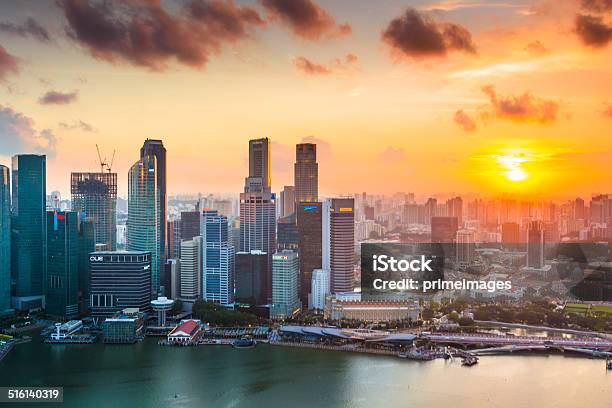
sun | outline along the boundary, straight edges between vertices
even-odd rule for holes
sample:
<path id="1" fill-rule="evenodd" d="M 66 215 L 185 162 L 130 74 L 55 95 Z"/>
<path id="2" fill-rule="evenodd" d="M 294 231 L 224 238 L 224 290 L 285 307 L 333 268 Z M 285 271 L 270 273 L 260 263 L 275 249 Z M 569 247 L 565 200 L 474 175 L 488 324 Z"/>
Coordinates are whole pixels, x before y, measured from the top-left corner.
<path id="1" fill-rule="evenodd" d="M 528 161 L 526 156 L 522 154 L 507 154 L 503 155 L 496 156 L 497 161 L 503 169 L 502 173 L 509 181 L 514 182 L 520 182 L 526 180 L 530 175 L 526 172 L 522 165 Z"/>

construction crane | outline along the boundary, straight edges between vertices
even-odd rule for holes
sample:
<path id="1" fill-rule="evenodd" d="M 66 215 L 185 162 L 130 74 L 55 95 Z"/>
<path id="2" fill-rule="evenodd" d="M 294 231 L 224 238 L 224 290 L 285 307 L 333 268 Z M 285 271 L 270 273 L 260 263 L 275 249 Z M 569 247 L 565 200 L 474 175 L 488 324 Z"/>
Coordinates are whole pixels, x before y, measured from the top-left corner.
<path id="1" fill-rule="evenodd" d="M 107 161 L 106 157 L 102 159 L 98 145 L 96 143 L 96 147 L 99 160 L 100 163 L 101 173 L 104 173 L 106 167 L 106 169 L 107 173 L 111 173 L 114 161 L 116 150 L 113 150 L 113 154 L 110 162 Z"/>

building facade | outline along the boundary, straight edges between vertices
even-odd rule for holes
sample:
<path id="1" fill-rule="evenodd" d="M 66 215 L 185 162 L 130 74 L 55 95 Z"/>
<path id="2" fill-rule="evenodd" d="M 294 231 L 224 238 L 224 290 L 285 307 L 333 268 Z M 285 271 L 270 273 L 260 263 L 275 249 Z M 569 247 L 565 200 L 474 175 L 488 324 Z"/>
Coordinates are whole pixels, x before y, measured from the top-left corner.
<path id="1" fill-rule="evenodd" d="M 296 161 L 294 167 L 295 202 L 298 204 L 304 202 L 314 202 L 318 201 L 318 168 L 316 152 L 316 144 L 308 143 L 296 144 Z"/>
<path id="2" fill-rule="evenodd" d="M 146 312 L 150 310 L 151 292 L 151 264 L 152 256 L 150 252 L 142 251 L 120 251 L 94 252 L 90 254 L 90 310 L 93 317 L 109 317 L 121 310 L 127 308 L 137 308 L 141 311 Z"/>
<path id="3" fill-rule="evenodd" d="M 11 236 L 10 213 L 10 171 L 8 167 L 0 165 L 0 316 L 11 308 Z"/>
<path id="4" fill-rule="evenodd" d="M 354 288 L 354 255 L 355 231 L 354 198 L 333 198 L 329 208 L 329 256 L 331 279 L 331 293 L 344 292 L 352 291 Z M 324 270 L 327 267 L 323 265 Z"/>
<path id="5" fill-rule="evenodd" d="M 315 269 L 312 274 L 311 289 L 311 302 L 309 308 L 317 310 L 323 310 L 325 305 L 326 298 L 330 293 L 330 274 L 328 270 L 322 269 Z"/>
<path id="6" fill-rule="evenodd" d="M 202 297 L 201 287 L 202 288 L 201 272 L 202 256 L 202 245 L 200 236 L 196 236 L 189 240 L 185 240 L 181 242 L 180 277 L 180 296 L 183 301 L 192 302 Z"/>
<path id="7" fill-rule="evenodd" d="M 116 250 L 117 245 L 116 218 L 117 194 L 117 173 L 71 173 L 71 203 L 73 211 L 85 214 L 89 218 L 93 220 L 95 227 L 95 240 L 97 244 L 105 244 L 107 249 L 112 251 Z"/>
<path id="8" fill-rule="evenodd" d="M 12 206 L 11 229 L 11 271 L 14 284 L 13 306 L 20 310 L 30 310 L 44 307 L 44 278 L 46 274 L 47 241 L 46 236 L 46 155 L 13 155 L 12 162 Z"/>
<path id="9" fill-rule="evenodd" d="M 78 230 L 78 218 L 76 212 L 64 212 L 55 210 L 47 212 L 47 271 L 44 288 L 46 308 L 48 314 L 56 317 L 69 318 L 76 317 L 79 313 L 78 300 L 79 278 L 79 253 Z"/>
<path id="10" fill-rule="evenodd" d="M 157 215 L 157 232 L 159 243 L 159 248 L 158 252 L 160 259 L 158 264 L 162 265 L 167 257 L 167 247 L 166 224 L 168 215 L 167 192 L 167 175 L 166 150 L 163 144 L 162 140 L 146 139 L 141 149 L 140 154 L 141 160 L 145 160 L 150 161 L 151 156 L 155 157 L 155 181 L 156 185 L 158 206 Z M 154 275 L 153 285 L 156 284 Z"/>
<path id="11" fill-rule="evenodd" d="M 205 300 L 219 303 L 224 306 L 231 306 L 234 302 L 234 249 L 229 236 L 229 226 L 227 217 L 218 214 L 217 210 L 203 210 L 201 222 L 202 252 L 202 268 L 203 286 L 202 293 Z"/>
<path id="12" fill-rule="evenodd" d="M 291 316 L 300 310 L 300 303 L 298 290 L 299 268 L 299 259 L 297 251 L 284 250 L 273 255 L 272 258 L 272 306 L 270 310 L 270 317 L 274 319 L 283 319 Z"/>
<path id="13" fill-rule="evenodd" d="M 311 283 L 313 270 L 322 268 L 322 202 L 301 202 L 297 204 L 297 219 L 300 279 L 299 280 L 299 290 L 300 300 L 304 308 L 308 307 L 309 303 L 308 299 L 311 292 Z"/>
<path id="14" fill-rule="evenodd" d="M 160 286 L 161 248 L 159 218 L 161 193 L 158 189 L 157 160 L 154 155 L 147 155 L 135 163 L 130 169 L 128 175 L 128 210 L 127 233 L 127 250 L 132 251 L 143 251 L 151 253 L 151 292 L 157 296 Z M 163 225 L 165 231 L 166 221 Z"/>
<path id="15" fill-rule="evenodd" d="M 254 250 L 249 252 L 237 252 L 235 258 L 235 276 L 236 302 L 253 306 L 258 306 L 265 305 L 268 301 L 266 294 L 266 278 L 269 267 L 268 263 L 269 259 L 267 253 L 258 250 Z"/>

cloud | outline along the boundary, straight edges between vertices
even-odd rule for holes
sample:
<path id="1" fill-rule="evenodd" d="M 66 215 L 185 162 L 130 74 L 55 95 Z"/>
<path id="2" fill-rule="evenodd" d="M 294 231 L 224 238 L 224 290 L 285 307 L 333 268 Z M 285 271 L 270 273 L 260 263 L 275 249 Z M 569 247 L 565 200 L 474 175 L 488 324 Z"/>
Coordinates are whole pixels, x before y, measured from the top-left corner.
<path id="1" fill-rule="evenodd" d="M 509 119 L 516 122 L 532 122 L 544 124 L 553 122 L 557 120 L 559 106 L 557 102 L 537 97 L 528 92 L 518 96 L 499 96 L 492 85 L 487 85 L 481 89 L 490 98 L 490 106 L 488 106 L 483 114 L 484 117 L 494 117 L 502 119 Z"/>
<path id="2" fill-rule="evenodd" d="M 175 60 L 179 63 L 194 68 L 203 68 L 210 59 L 211 55 L 220 53 L 223 44 L 236 42 L 251 36 L 253 28 L 264 26 L 265 22 L 254 8 L 247 6 L 236 6 L 232 0 L 193 0 L 185 4 L 176 15 L 166 11 L 159 1 L 135 1 L 131 2 L 109 1 L 93 3 L 88 1 L 70 0 L 61 0 L 61 5 L 68 24 L 67 31 L 70 37 L 85 48 L 96 58 L 114 63 L 124 62 L 158 71 L 165 70 L 170 61 Z"/>
<path id="3" fill-rule="evenodd" d="M 352 31 L 352 27 L 347 23 L 338 25 L 334 17 L 312 0 L 259 0 L 270 15 L 271 20 L 278 20 L 290 28 L 295 35 L 305 40 L 316 42 L 324 38 L 349 35 Z"/>
<path id="4" fill-rule="evenodd" d="M 612 10 L 612 0 L 582 0 L 581 3 L 582 9 L 597 13 L 604 13 Z"/>
<path id="5" fill-rule="evenodd" d="M 389 145 L 385 150 L 380 153 L 378 157 L 379 161 L 385 164 L 395 164 L 393 163 L 404 161 L 406 156 L 404 149 L 400 148 L 395 148 Z"/>
<path id="6" fill-rule="evenodd" d="M 612 105 L 609 105 L 604 109 L 603 114 L 605 117 L 612 118 Z"/>
<path id="7" fill-rule="evenodd" d="M 390 47 L 393 54 L 402 57 L 422 58 L 444 56 L 450 51 L 459 51 L 471 54 L 475 53 L 476 49 L 469 31 L 463 27 L 452 23 L 444 22 L 438 22 L 412 8 L 408 8 L 403 15 L 392 20 L 381 35 L 382 41 Z"/>
<path id="8" fill-rule="evenodd" d="M 49 128 L 37 131 L 34 126 L 34 121 L 21 113 L 16 111 L 9 107 L 4 107 L 0 105 L 0 154 L 11 155 L 21 153 L 35 153 L 46 154 L 51 157 L 55 156 L 58 139 Z"/>
<path id="9" fill-rule="evenodd" d="M 18 73 L 19 69 L 18 62 L 17 58 L 7 52 L 5 48 L 0 45 L 0 82 L 4 82 L 9 74 L 14 74 Z"/>
<path id="10" fill-rule="evenodd" d="M 461 109 L 455 112 L 454 117 L 454 122 L 459 126 L 466 132 L 472 132 L 476 130 L 476 122 L 467 114 Z"/>
<path id="11" fill-rule="evenodd" d="M 316 63 L 304 57 L 298 57 L 293 59 L 293 63 L 296 68 L 297 69 L 308 75 L 328 75 L 332 73 L 331 69 L 321 64 Z"/>
<path id="12" fill-rule="evenodd" d="M 531 55 L 538 56 L 548 53 L 549 50 L 538 40 L 530 42 L 525 46 L 525 51 Z"/>
<path id="13" fill-rule="evenodd" d="M 612 39 L 612 26 L 606 23 L 601 16 L 597 16 L 578 14 L 575 19 L 575 32 L 585 45 L 597 48 L 605 47 Z"/>
<path id="14" fill-rule="evenodd" d="M 343 59 L 337 58 L 327 64 L 318 63 L 304 57 L 297 57 L 292 60 L 293 63 L 296 68 L 307 75 L 317 76 L 318 75 L 329 75 L 333 73 L 348 70 L 350 65 L 357 64 L 358 58 L 355 54 L 349 53 Z"/>
<path id="15" fill-rule="evenodd" d="M 3 32 L 23 37 L 30 36 L 40 41 L 45 42 L 50 42 L 51 38 L 47 29 L 42 26 L 38 21 L 30 17 L 26 21 L 20 24 L 16 24 L 11 22 L 0 22 L 0 32 Z"/>
<path id="16" fill-rule="evenodd" d="M 81 130 L 85 132 L 97 132 L 97 131 L 92 125 L 81 120 L 77 120 L 72 123 L 71 124 L 63 122 L 59 122 L 59 127 L 66 130 L 73 130 L 77 129 Z"/>
<path id="17" fill-rule="evenodd" d="M 61 92 L 52 90 L 47 92 L 39 98 L 38 103 L 45 105 L 64 105 L 72 103 L 76 101 L 78 97 L 78 91 L 66 93 Z"/>

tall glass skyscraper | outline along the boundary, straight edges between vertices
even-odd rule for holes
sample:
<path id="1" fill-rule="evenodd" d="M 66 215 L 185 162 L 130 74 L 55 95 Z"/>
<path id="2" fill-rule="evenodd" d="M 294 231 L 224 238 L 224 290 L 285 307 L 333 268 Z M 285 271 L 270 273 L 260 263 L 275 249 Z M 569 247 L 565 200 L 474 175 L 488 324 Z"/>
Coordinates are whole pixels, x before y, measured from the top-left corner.
<path id="1" fill-rule="evenodd" d="M 78 216 L 76 212 L 63 212 L 55 210 L 47 212 L 47 272 L 44 283 L 44 288 L 46 308 L 46 312 L 52 316 L 72 318 L 77 316 L 79 312 L 78 302 L 79 268 Z"/>
<path id="2" fill-rule="evenodd" d="M 298 289 L 298 282 L 299 268 L 298 253 L 290 250 L 284 250 L 273 255 L 272 260 L 273 264 L 272 269 L 272 306 L 270 312 L 270 318 L 277 319 L 290 317 L 300 310 L 300 303 Z"/>
<path id="3" fill-rule="evenodd" d="M 166 223 L 164 222 L 163 229 L 159 227 L 160 218 L 159 216 L 161 195 L 158 187 L 156 175 L 157 169 L 157 161 L 155 155 L 146 155 L 135 163 L 128 172 L 128 209 L 127 232 L 127 250 L 132 251 L 151 252 L 151 288 L 154 295 L 158 294 L 160 287 L 160 231 L 165 229 Z"/>
<path id="4" fill-rule="evenodd" d="M 104 244 L 106 250 L 112 251 L 116 250 L 116 216 L 117 194 L 117 173 L 71 173 L 71 184 L 72 210 L 84 214 L 93 220 L 95 227 L 95 240 L 96 244 Z"/>
<path id="5" fill-rule="evenodd" d="M 25 154 L 13 156 L 12 161 L 12 207 L 11 230 L 11 250 L 12 280 L 14 284 L 14 306 L 20 310 L 28 310 L 44 307 L 43 281 L 46 274 L 46 157 L 42 155 Z"/>
<path id="6" fill-rule="evenodd" d="M 11 239 L 10 216 L 10 172 L 8 167 L 0 165 L 0 315 L 5 311 L 11 308 L 11 295 L 10 291 L 11 287 Z"/>
<path id="7" fill-rule="evenodd" d="M 318 201 L 318 165 L 316 159 L 316 144 L 308 143 L 296 144 L 296 161 L 294 167 L 295 202 L 298 204 L 302 202 L 314 202 Z"/>
<path id="8" fill-rule="evenodd" d="M 96 250 L 94 228 L 94 222 L 91 218 L 87 218 L 84 213 L 79 213 L 79 219 L 78 231 L 79 253 L 79 309 L 81 313 L 85 313 L 90 308 L 90 280 L 91 274 L 89 257 L 91 252 Z"/>
<path id="9" fill-rule="evenodd" d="M 166 158 L 166 150 L 163 144 L 162 140 L 146 139 L 141 149 L 140 154 L 141 160 L 148 156 L 154 156 L 156 160 L 156 185 L 159 197 L 158 224 L 159 234 L 159 252 L 161 259 L 161 263 L 165 263 L 167 256 L 167 219 L 168 215 L 167 206 L 167 181 Z"/>
<path id="10" fill-rule="evenodd" d="M 204 210 L 202 213 L 201 228 L 202 246 L 203 297 L 208 301 L 217 302 L 225 306 L 233 305 L 234 301 L 234 248 L 229 237 L 229 225 L 226 217 L 218 214 L 217 210 Z"/>

